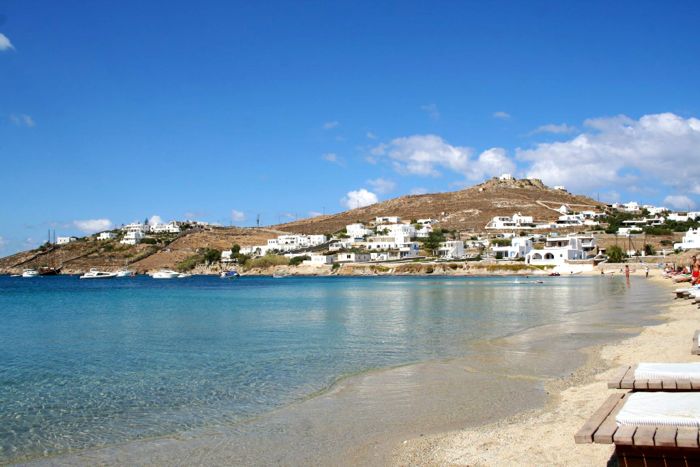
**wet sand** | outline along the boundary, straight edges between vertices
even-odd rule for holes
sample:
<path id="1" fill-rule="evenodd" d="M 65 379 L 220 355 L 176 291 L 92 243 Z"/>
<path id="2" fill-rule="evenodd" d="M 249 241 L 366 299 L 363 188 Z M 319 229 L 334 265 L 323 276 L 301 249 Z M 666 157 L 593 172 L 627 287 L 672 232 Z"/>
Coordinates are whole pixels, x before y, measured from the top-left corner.
<path id="1" fill-rule="evenodd" d="M 392 465 L 478 466 L 483 465 L 605 465 L 611 458 L 614 448 L 610 445 L 578 445 L 574 443 L 573 435 L 614 390 L 607 389 L 607 381 L 620 365 L 641 362 L 699 362 L 698 357 L 690 354 L 693 333 L 699 326 L 700 310 L 688 300 L 674 300 L 671 291 L 679 286 L 659 277 L 656 271 L 649 281 L 659 282 L 668 293 L 662 324 L 645 327 L 639 335 L 608 345 L 591 347 L 587 351 L 589 357 L 587 363 L 563 380 L 553 381 L 545 385 L 551 396 L 545 407 L 533 410 L 479 427 L 446 432 L 436 435 L 406 440 L 393 452 Z"/>
<path id="2" fill-rule="evenodd" d="M 641 332 L 640 324 L 651 324 L 656 311 L 654 306 L 639 315 L 628 305 L 604 320 L 598 308 L 569 315 L 564 322 L 529 329 L 510 336 L 473 343 L 467 356 L 456 359 L 429 362 L 369 372 L 343 379 L 324 393 L 241 424 L 215 427 L 161 438 L 135 441 L 121 445 L 68 454 L 35 461 L 35 464 L 64 465 L 310 465 L 467 464 L 538 463 L 537 458 L 523 462 L 522 451 L 539 445 L 544 433 L 531 439 L 517 439 L 537 427 L 536 417 L 548 415 L 557 406 L 559 389 L 590 379 L 608 364 L 601 358 L 588 358 L 590 346 L 619 341 L 626 335 Z M 474 436 L 481 436 L 478 452 L 481 457 L 504 439 L 494 431 L 500 426 L 530 422 L 514 430 L 508 445 L 513 457 L 476 458 L 460 449 L 463 445 L 472 446 Z M 573 447 L 573 432 L 576 428 L 567 430 L 565 438 Z M 650 294 L 641 294 L 636 305 L 643 306 Z M 576 413 L 593 413 L 577 406 Z M 601 390 L 601 401 L 607 395 Z M 589 455 L 584 449 L 579 455 Z"/>

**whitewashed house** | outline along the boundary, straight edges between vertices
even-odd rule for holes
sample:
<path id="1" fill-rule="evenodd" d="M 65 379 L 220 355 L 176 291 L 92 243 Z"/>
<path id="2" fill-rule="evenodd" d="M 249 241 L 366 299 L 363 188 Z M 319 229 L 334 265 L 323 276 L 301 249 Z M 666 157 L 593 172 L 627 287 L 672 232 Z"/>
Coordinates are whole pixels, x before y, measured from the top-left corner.
<path id="1" fill-rule="evenodd" d="M 230 263 L 235 262 L 235 259 L 233 258 L 233 254 L 232 250 L 222 250 L 220 259 L 221 263 Z"/>
<path id="2" fill-rule="evenodd" d="M 583 217 L 579 214 L 564 214 L 560 215 L 555 223 L 555 227 L 561 228 L 564 227 L 573 227 L 580 226 L 584 225 Z"/>
<path id="3" fill-rule="evenodd" d="M 383 217 L 376 217 L 375 220 L 375 225 L 390 224 L 396 224 L 401 222 L 401 218 L 397 216 L 385 216 Z"/>
<path id="4" fill-rule="evenodd" d="M 507 173 L 503 173 L 503 174 L 499 176 L 499 180 L 504 181 L 513 180 L 514 178 L 512 175 L 512 174 Z"/>
<path id="5" fill-rule="evenodd" d="M 638 202 L 634 201 L 632 201 L 622 205 L 622 209 L 626 212 L 634 213 L 639 212 L 641 211 L 641 207 Z"/>
<path id="6" fill-rule="evenodd" d="M 62 237 L 60 236 L 56 238 L 56 244 L 59 245 L 64 245 L 75 241 L 78 239 L 75 237 Z"/>
<path id="7" fill-rule="evenodd" d="M 585 236 L 571 235 L 564 237 L 547 237 L 545 243 L 544 249 L 538 250 L 532 249 L 525 257 L 526 263 L 534 265 L 559 266 L 564 265 L 567 261 L 588 259 L 596 246 L 595 239 L 591 236 Z"/>
<path id="8" fill-rule="evenodd" d="M 533 241 L 528 237 L 515 237 L 511 239 L 511 246 L 494 246 L 491 248 L 494 255 L 499 256 L 498 253 L 504 259 L 514 259 L 523 258 L 533 249 Z"/>
<path id="9" fill-rule="evenodd" d="M 374 232 L 370 229 L 365 227 L 365 225 L 361 223 L 352 224 L 346 225 L 346 232 L 348 236 L 352 239 L 362 239 L 367 236 L 371 235 Z"/>
<path id="10" fill-rule="evenodd" d="M 667 212 L 669 210 L 665 207 L 658 207 L 651 205 L 644 205 L 644 208 L 648 211 L 651 216 L 658 216 Z"/>
<path id="11" fill-rule="evenodd" d="M 485 229 L 509 229 L 532 228 L 534 227 L 534 220 L 532 216 L 524 216 L 520 213 L 516 213 L 509 217 L 507 216 L 496 216 L 486 225 Z"/>
<path id="12" fill-rule="evenodd" d="M 346 263 L 369 262 L 371 258 L 370 253 L 343 252 L 345 253 L 340 253 L 336 254 L 335 261 L 339 263 Z"/>
<path id="13" fill-rule="evenodd" d="M 181 229 L 177 222 L 173 221 L 167 223 L 161 224 L 158 223 L 150 225 L 150 232 L 158 234 L 159 233 L 170 233 L 175 234 L 180 233 Z"/>
<path id="14" fill-rule="evenodd" d="M 98 240 L 103 241 L 110 240 L 114 239 L 117 236 L 112 232 L 106 231 L 108 232 L 102 232 L 98 234 L 97 239 Z"/>
<path id="15" fill-rule="evenodd" d="M 139 232 L 142 234 L 146 234 L 149 230 L 149 226 L 146 224 L 136 223 L 132 223 L 126 225 L 121 228 L 121 230 L 128 233 L 129 232 Z"/>
<path id="16" fill-rule="evenodd" d="M 700 228 L 696 229 L 690 228 L 683 237 L 681 243 L 674 243 L 674 249 L 688 250 L 689 249 L 700 249 Z"/>
<path id="17" fill-rule="evenodd" d="M 562 215 L 568 214 L 571 212 L 568 206 L 564 205 L 562 205 L 555 211 L 557 211 Z"/>
<path id="18" fill-rule="evenodd" d="M 437 251 L 440 258 L 449 259 L 463 259 L 465 256 L 464 247 L 464 243 L 460 240 L 452 240 L 450 241 L 441 242 L 439 247 Z"/>
<path id="19" fill-rule="evenodd" d="M 334 255 L 325 255 L 315 254 L 310 256 L 308 260 L 304 260 L 302 264 L 307 265 L 321 266 L 322 265 L 329 265 L 333 263 L 334 259 Z"/>
<path id="20" fill-rule="evenodd" d="M 382 225 L 378 230 L 388 231 L 388 236 L 399 237 L 416 238 L 416 230 L 414 226 L 409 224 L 388 224 L 386 225 Z"/>
<path id="21" fill-rule="evenodd" d="M 558 185 L 553 187 L 554 190 L 563 191 L 567 191 L 566 187 L 562 185 Z"/>
<path id="22" fill-rule="evenodd" d="M 126 233 L 120 242 L 122 244 L 131 245 L 135 245 L 141 242 L 145 235 L 142 231 L 138 230 L 133 230 L 125 232 Z"/>

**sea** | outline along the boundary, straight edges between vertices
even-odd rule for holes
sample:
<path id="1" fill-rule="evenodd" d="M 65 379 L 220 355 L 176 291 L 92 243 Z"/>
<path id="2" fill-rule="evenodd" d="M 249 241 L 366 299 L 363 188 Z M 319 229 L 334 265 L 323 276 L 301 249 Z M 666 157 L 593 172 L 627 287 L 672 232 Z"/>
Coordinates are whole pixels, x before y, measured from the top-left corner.
<path id="1" fill-rule="evenodd" d="M 31 461 L 65 464 L 137 464 L 141 463 L 186 464 L 294 465 L 385 462 L 391 445 L 405 438 L 482 423 L 542 405 L 546 401 L 545 383 L 564 377 L 586 361 L 585 348 L 639 332 L 641 326 L 655 321 L 664 301 L 659 286 L 641 278 L 582 276 L 560 277 L 242 277 L 232 281 L 206 275 L 159 281 L 146 276 L 100 280 L 80 280 L 75 276 L 27 278 L 0 277 L 0 464 Z"/>

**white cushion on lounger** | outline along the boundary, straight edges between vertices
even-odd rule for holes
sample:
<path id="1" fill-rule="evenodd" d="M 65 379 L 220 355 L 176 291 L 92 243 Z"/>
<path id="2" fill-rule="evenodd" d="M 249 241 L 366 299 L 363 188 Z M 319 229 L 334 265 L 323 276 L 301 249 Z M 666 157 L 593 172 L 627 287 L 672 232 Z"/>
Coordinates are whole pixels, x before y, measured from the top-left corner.
<path id="1" fill-rule="evenodd" d="M 696 379 L 700 380 L 700 363 L 639 363 L 634 373 L 635 379 L 652 379 L 656 380 L 671 379 Z"/>
<path id="2" fill-rule="evenodd" d="M 616 417 L 617 425 L 671 426 L 700 427 L 700 393 L 637 392 L 631 394 Z"/>

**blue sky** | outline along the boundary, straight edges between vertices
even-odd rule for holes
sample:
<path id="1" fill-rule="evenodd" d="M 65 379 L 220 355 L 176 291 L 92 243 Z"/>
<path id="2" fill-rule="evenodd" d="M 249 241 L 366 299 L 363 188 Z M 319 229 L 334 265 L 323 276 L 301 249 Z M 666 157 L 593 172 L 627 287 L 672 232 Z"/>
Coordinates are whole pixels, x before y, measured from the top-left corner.
<path id="1" fill-rule="evenodd" d="M 503 172 L 542 177 L 546 183 L 609 200 L 631 200 L 689 208 L 700 202 L 700 38 L 698 2 L 331 2 L 0 1 L 0 234 L 0 255 L 41 243 L 52 226 L 60 236 L 160 215 L 165 220 L 191 217 L 224 224 L 251 225 L 259 213 L 263 224 L 343 209 L 412 192 L 455 190 Z"/>

